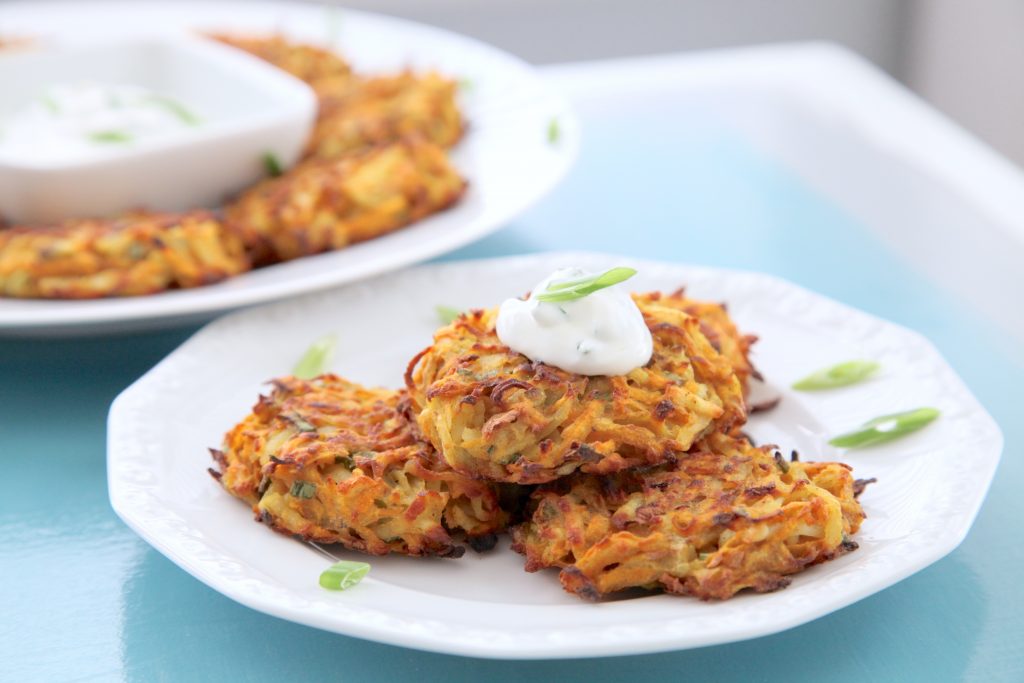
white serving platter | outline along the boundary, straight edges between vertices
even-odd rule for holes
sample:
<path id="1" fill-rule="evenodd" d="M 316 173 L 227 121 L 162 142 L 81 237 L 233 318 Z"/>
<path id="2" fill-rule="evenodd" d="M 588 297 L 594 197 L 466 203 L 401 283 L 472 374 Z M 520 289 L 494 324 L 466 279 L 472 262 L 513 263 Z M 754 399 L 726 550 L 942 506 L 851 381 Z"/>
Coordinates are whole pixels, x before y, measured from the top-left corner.
<path id="1" fill-rule="evenodd" d="M 361 638 L 432 651 L 496 658 L 560 658 L 642 653 L 726 643 L 782 631 L 837 610 L 896 583 L 949 553 L 965 536 L 986 494 L 1003 447 L 998 427 L 931 344 L 917 334 L 771 276 L 591 254 L 549 254 L 424 266 L 336 289 L 232 314 L 208 325 L 119 396 L 110 410 L 107 472 L 112 505 L 123 520 L 162 553 L 204 583 L 249 607 L 289 620 Z M 628 284 L 635 290 L 686 288 L 690 296 L 727 302 L 741 329 L 761 335 L 753 358 L 770 386 L 784 394 L 780 407 L 752 421 L 749 430 L 756 440 L 799 450 L 804 459 L 840 459 L 852 465 L 857 476 L 879 478 L 861 498 L 868 517 L 858 536 L 859 550 L 799 574 L 788 589 L 767 595 L 744 594 L 723 603 L 660 595 L 587 604 L 562 591 L 554 572 L 527 574 L 505 538 L 493 552 L 453 560 L 416 560 L 402 557 L 372 558 L 372 571 L 360 585 L 339 594 L 322 590 L 316 580 L 328 561 L 313 548 L 254 523 L 248 507 L 227 495 L 207 473 L 209 446 L 219 446 L 223 433 L 248 411 L 265 381 L 287 373 L 312 340 L 333 332 L 341 339 L 333 371 L 366 384 L 399 387 L 406 361 L 429 342 L 437 323 L 433 306 L 487 306 L 523 292 L 555 268 L 568 263 L 594 268 L 631 264 L 641 272 Z M 881 447 L 845 452 L 827 446 L 826 440 L 875 416 L 927 405 L 941 409 L 942 417 L 922 431 Z M 856 386 L 824 393 L 800 394 L 786 387 L 809 372 L 851 358 L 875 359 L 884 369 L 876 378 Z M 355 552 L 338 551 L 340 558 L 361 559 Z"/>
<path id="2" fill-rule="evenodd" d="M 357 72 L 388 73 L 406 68 L 438 70 L 468 82 L 461 96 L 469 128 L 466 136 L 453 151 L 453 161 L 470 183 L 469 191 L 456 207 L 395 233 L 339 251 L 257 270 L 215 285 L 142 297 L 88 301 L 25 301 L 0 298 L 0 335 L 42 335 L 100 333 L 170 325 L 211 318 L 220 312 L 350 282 L 434 257 L 473 241 L 501 227 L 557 185 L 576 157 L 579 143 L 578 124 L 567 103 L 522 60 L 470 38 L 404 20 L 319 5 L 279 2 L 17 2 L 0 4 L 0 28 L 5 36 L 33 37 L 44 44 L 48 41 L 102 40 L 103 36 L 130 37 L 208 31 L 262 34 L 280 32 L 292 38 L 335 48 L 350 60 Z M 549 139 L 550 122 L 557 121 L 558 139 Z"/>

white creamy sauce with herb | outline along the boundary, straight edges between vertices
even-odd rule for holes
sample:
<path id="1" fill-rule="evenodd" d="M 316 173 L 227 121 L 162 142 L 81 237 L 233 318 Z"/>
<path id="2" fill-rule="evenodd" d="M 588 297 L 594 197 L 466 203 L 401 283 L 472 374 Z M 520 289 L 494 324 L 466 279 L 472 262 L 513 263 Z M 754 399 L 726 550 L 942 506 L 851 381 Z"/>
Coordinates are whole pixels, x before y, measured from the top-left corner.
<path id="1" fill-rule="evenodd" d="M 652 338 L 641 313 L 625 288 L 618 286 L 607 287 L 571 301 L 552 302 L 538 301 L 535 297 L 548 290 L 551 284 L 577 280 L 595 275 L 578 268 L 559 269 L 537 285 L 526 300 L 508 299 L 501 305 L 496 325 L 497 335 L 503 344 L 537 362 L 541 362 L 581 375 L 623 375 L 646 364 L 650 360 L 653 349 Z"/>
<path id="2" fill-rule="evenodd" d="M 191 129 L 201 123 L 192 109 L 172 98 L 139 86 L 92 82 L 53 85 L 0 122 L 0 154 L 9 158 L 20 158 L 32 161 L 63 161 L 87 159 L 111 154 L 142 141 L 169 137 Z"/>

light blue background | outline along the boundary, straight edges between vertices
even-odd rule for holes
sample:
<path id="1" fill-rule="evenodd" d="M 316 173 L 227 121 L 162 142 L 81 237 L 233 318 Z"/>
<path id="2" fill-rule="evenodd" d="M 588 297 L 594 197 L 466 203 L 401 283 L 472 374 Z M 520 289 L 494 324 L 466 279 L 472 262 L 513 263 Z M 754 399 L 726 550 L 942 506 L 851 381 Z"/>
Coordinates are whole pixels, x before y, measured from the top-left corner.
<path id="1" fill-rule="evenodd" d="M 6 491 L 0 498 L 0 606 L 0 678 L 11 680 L 228 680 L 232 681 L 381 680 L 510 681 L 514 680 L 883 681 L 1024 681 L 1024 550 L 1019 508 L 1024 477 L 1020 387 L 1024 382 L 1022 355 L 993 322 L 977 318 L 946 291 L 914 274 L 857 222 L 729 132 L 709 124 L 682 126 L 677 119 L 652 114 L 647 121 L 604 120 L 589 124 L 579 166 L 552 196 L 501 232 L 451 256 L 469 258 L 554 249 L 583 249 L 771 272 L 920 331 L 933 340 L 999 422 L 1006 436 L 1006 451 L 988 499 L 969 538 L 954 554 L 898 585 L 822 619 L 789 632 L 742 643 L 667 654 L 558 662 L 502 662 L 429 654 L 347 638 L 288 623 L 239 606 L 190 577 L 140 540 L 115 517 L 107 500 L 104 459 L 105 415 L 114 396 L 195 330 L 189 329 L 105 339 L 0 342 L 0 453 Z M 965 469 L 971 466 L 971 452 L 963 453 Z"/>

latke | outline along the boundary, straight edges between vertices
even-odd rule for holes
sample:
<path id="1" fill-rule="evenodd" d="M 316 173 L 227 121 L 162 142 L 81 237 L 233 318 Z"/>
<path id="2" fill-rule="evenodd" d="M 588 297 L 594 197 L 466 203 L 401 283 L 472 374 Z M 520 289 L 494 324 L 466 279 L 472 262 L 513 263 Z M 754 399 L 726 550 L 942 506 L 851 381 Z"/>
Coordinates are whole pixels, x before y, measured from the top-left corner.
<path id="1" fill-rule="evenodd" d="M 746 440 L 716 433 L 671 465 L 601 477 L 581 473 L 539 488 L 532 496 L 530 520 L 512 530 L 513 549 L 525 555 L 527 572 L 556 566 L 565 591 L 590 599 L 631 588 L 656 589 L 706 599 L 725 599 L 744 589 L 766 592 L 785 587 L 791 580 L 787 576 L 856 548 L 850 539 L 865 516 L 854 496 L 854 481 L 849 467 L 840 463 L 789 463 L 772 454 L 771 446 L 757 449 Z"/>
<path id="2" fill-rule="evenodd" d="M 331 50 L 309 44 L 293 42 L 280 35 L 240 35 L 220 33 L 212 33 L 207 36 L 224 44 L 240 49 L 257 57 L 315 87 L 321 83 L 336 83 L 351 76 L 351 70 L 347 62 Z"/>
<path id="3" fill-rule="evenodd" d="M 249 270 L 250 264 L 240 239 L 209 212 L 194 211 L 182 214 L 170 214 L 139 212 L 114 219 L 71 220 L 52 227 L 17 227 L 0 231 L 0 295 L 9 297 L 79 299 L 143 295 L 178 288 L 189 288 L 214 283 Z"/>
<path id="4" fill-rule="evenodd" d="M 287 260 L 340 248 L 391 232 L 454 204 L 463 194 L 466 184 L 440 148 L 426 141 L 404 140 L 336 161 L 311 161 L 302 164 L 279 177 L 266 180 L 244 193 L 226 208 L 227 222 L 242 238 L 257 264 Z"/>
<path id="5" fill-rule="evenodd" d="M 453 146 L 462 137 L 464 124 L 456 102 L 457 83 L 435 73 L 417 74 L 405 72 L 396 76 L 344 79 L 331 88 L 323 84 L 318 90 L 320 109 L 317 122 L 306 150 L 307 156 L 322 159 L 336 159 L 370 147 L 412 137 L 422 138 L 444 148 Z"/>
<path id="6" fill-rule="evenodd" d="M 513 529 L 514 549 L 525 555 L 527 572 L 549 567 L 560 568 L 560 581 L 567 591 L 592 600 L 628 588 L 656 589 L 707 599 L 727 599 L 743 589 L 765 592 L 788 586 L 788 576 L 857 548 L 850 538 L 858 529 L 865 515 L 855 497 L 851 468 L 843 464 L 786 462 L 769 447 L 755 448 L 745 440 L 715 433 L 671 465 L 601 477 L 580 473 L 537 489 L 532 495 L 530 521 Z"/>
<path id="7" fill-rule="evenodd" d="M 649 294 L 634 297 L 654 340 L 654 350 L 650 363 L 623 376 L 582 376 L 531 360 L 502 344 L 495 333 L 496 309 L 471 311 L 435 333 L 434 343 L 414 358 L 407 369 L 406 382 L 422 433 L 456 471 L 490 480 L 526 484 L 547 482 L 577 470 L 603 475 L 632 467 L 657 465 L 675 459 L 711 430 L 726 430 L 746 420 L 742 387 L 728 359 L 718 352 L 701 330 L 701 320 L 677 308 L 664 305 Z"/>
<path id="8" fill-rule="evenodd" d="M 492 547 L 495 533 L 503 530 L 507 516 L 499 507 L 496 487 L 452 472 L 438 460 L 429 445 L 418 440 L 414 425 L 402 411 L 403 392 L 367 388 L 329 374 L 307 381 L 289 377 L 274 381 L 271 396 L 261 396 L 252 413 L 226 434 L 223 450 L 211 450 L 219 469 L 211 471 L 229 493 L 251 504 L 258 519 L 279 531 L 313 541 L 341 544 L 374 555 L 396 553 L 418 556 L 458 557 L 464 550 L 453 537 L 463 537 L 475 548 Z"/>

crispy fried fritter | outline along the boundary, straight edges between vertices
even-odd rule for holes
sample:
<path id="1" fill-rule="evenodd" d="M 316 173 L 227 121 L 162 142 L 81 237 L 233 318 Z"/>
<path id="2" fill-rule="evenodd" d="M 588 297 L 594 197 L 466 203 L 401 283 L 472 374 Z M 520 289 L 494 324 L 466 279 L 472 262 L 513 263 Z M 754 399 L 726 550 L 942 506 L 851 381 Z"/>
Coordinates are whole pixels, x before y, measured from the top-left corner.
<path id="1" fill-rule="evenodd" d="M 117 219 L 73 220 L 54 227 L 18 227 L 0 231 L 0 295 L 10 297 L 79 299 L 149 294 L 173 288 L 188 288 L 213 283 L 248 270 L 250 265 L 240 239 L 228 230 L 209 212 L 195 211 L 183 214 L 133 213 Z"/>
<path id="2" fill-rule="evenodd" d="M 245 51 L 270 63 L 315 87 L 319 83 L 328 83 L 335 84 L 351 77 L 351 70 L 347 62 L 331 50 L 308 44 L 289 41 L 281 35 L 251 36 L 211 33 L 209 37 L 220 42 Z"/>
<path id="3" fill-rule="evenodd" d="M 464 550 L 451 536 L 463 535 L 474 548 L 493 546 L 494 534 L 503 529 L 507 516 L 499 507 L 496 486 L 455 474 L 436 458 L 430 446 L 418 440 L 414 424 L 402 411 L 403 392 L 365 388 L 330 374 L 308 381 L 288 377 L 275 381 L 272 395 L 261 398 L 250 414 L 226 435 L 223 451 L 212 451 L 220 470 L 211 472 L 231 494 L 251 504 L 257 518 L 282 532 L 319 542 L 336 543 L 371 554 L 401 553 L 409 555 L 460 556 Z"/>
<path id="4" fill-rule="evenodd" d="M 629 471 L 603 478 L 579 473 L 534 491 L 532 519 L 513 530 L 514 549 L 526 555 L 526 571 L 558 566 L 564 589 L 589 599 L 629 588 L 661 588 L 665 591 L 708 599 L 726 599 L 746 587 L 762 593 L 789 585 L 788 576 L 857 547 L 848 537 L 857 531 L 865 515 L 854 496 L 854 483 L 849 467 L 840 463 L 788 463 L 773 455 L 771 448 L 755 448 L 746 441 L 715 433 L 673 464 L 643 472 Z"/>
<path id="5" fill-rule="evenodd" d="M 749 378 L 757 374 L 749 358 L 750 347 L 758 340 L 754 335 L 741 334 L 728 314 L 724 304 L 695 300 L 685 296 L 684 290 L 681 289 L 667 295 L 657 292 L 638 295 L 642 298 L 667 306 L 680 309 L 701 320 L 701 330 L 717 350 L 728 359 L 743 387 L 745 396 L 749 391 Z"/>
<path id="6" fill-rule="evenodd" d="M 347 62 L 329 50 L 308 44 L 292 42 L 279 35 L 258 37 L 212 34 L 211 38 L 253 54 L 303 80 L 313 88 L 319 98 L 319 112 L 316 126 L 307 147 L 307 156 L 323 159 L 336 159 L 367 148 L 415 135 L 446 148 L 455 144 L 463 134 L 464 124 L 456 103 L 457 83 L 434 72 L 418 74 L 406 70 L 398 75 L 366 78 L 354 76 Z"/>
<path id="7" fill-rule="evenodd" d="M 308 156 L 323 159 L 335 159 L 369 147 L 413 136 L 420 137 L 446 149 L 458 142 L 463 132 L 463 120 L 456 104 L 457 83 L 434 73 L 419 75 L 407 72 L 395 76 L 346 79 L 334 85 L 321 84 L 317 89 L 320 96 L 320 113 L 306 152 Z"/>
<path id="8" fill-rule="evenodd" d="M 245 193 L 226 208 L 228 225 L 240 234 L 257 263 L 285 260 L 336 249 L 388 233 L 448 207 L 457 201 L 465 191 L 466 183 L 449 162 L 443 150 L 428 142 L 409 139 L 383 146 L 357 156 L 335 161 L 309 161 L 276 178 L 266 180 Z"/>
<path id="9" fill-rule="evenodd" d="M 701 331 L 701 321 L 681 310 L 663 305 L 651 296 L 637 296 L 636 301 L 654 338 L 652 361 L 624 376 L 583 376 L 529 360 L 501 343 L 495 332 L 496 309 L 471 312 L 436 332 L 433 345 L 414 358 L 406 372 L 406 381 L 422 432 L 455 470 L 492 480 L 525 484 L 547 482 L 578 469 L 599 475 L 637 466 L 650 466 L 674 459 L 712 429 L 726 430 L 746 419 L 741 385 L 729 362 Z"/>

